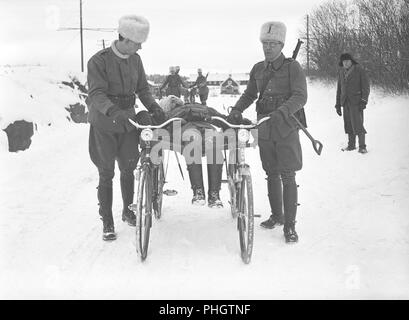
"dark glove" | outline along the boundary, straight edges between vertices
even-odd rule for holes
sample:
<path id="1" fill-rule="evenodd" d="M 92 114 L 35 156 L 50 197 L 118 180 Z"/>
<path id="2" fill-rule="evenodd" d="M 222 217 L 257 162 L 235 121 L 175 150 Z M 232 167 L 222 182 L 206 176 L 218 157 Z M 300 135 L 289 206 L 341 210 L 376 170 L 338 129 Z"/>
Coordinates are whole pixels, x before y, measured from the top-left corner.
<path id="1" fill-rule="evenodd" d="M 342 116 L 341 106 L 340 105 L 336 105 L 335 107 L 336 109 L 336 113 L 340 116 Z"/>
<path id="2" fill-rule="evenodd" d="M 114 123 L 124 124 L 127 122 L 129 118 L 131 118 L 135 116 L 135 109 L 131 108 L 123 110 L 118 107 L 119 106 L 114 105 L 113 107 L 109 108 L 107 112 L 107 116 L 111 118 Z"/>
<path id="3" fill-rule="evenodd" d="M 149 111 L 150 111 L 151 114 L 152 112 L 153 118 L 157 124 L 160 124 L 166 121 L 166 116 L 164 112 L 160 106 L 156 103 L 156 102 L 152 104 Z"/>
<path id="4" fill-rule="evenodd" d="M 284 117 L 283 113 L 279 110 L 276 110 L 269 114 L 270 118 L 269 122 L 273 125 L 278 126 L 276 125 L 280 125 L 284 121 Z"/>
<path id="5" fill-rule="evenodd" d="M 241 111 L 238 110 L 234 108 L 233 107 L 229 114 L 227 118 L 227 120 L 229 123 L 236 124 L 240 124 L 242 122 L 243 118 Z"/>
<path id="6" fill-rule="evenodd" d="M 153 123 L 151 115 L 146 111 L 140 111 L 136 116 L 136 122 L 142 125 L 152 125 Z"/>
<path id="7" fill-rule="evenodd" d="M 364 110 L 366 108 L 367 102 L 363 100 L 361 100 L 360 103 L 360 110 Z"/>
<path id="8" fill-rule="evenodd" d="M 251 125 L 252 124 L 251 120 L 247 119 L 248 118 L 243 118 L 241 122 L 241 124 L 246 125 Z"/>

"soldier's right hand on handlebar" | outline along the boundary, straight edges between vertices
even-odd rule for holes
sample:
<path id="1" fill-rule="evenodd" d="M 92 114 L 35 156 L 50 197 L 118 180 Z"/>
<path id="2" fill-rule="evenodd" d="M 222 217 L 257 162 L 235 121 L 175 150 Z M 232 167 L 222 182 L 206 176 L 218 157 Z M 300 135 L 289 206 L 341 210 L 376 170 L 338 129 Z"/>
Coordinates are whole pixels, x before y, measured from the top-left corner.
<path id="1" fill-rule="evenodd" d="M 227 120 L 229 123 L 236 124 L 241 124 L 243 120 L 243 118 L 242 113 L 238 110 L 234 108 L 232 108 L 227 118 Z"/>
<path id="2" fill-rule="evenodd" d="M 156 123 L 160 124 L 164 122 L 166 120 L 166 116 L 164 112 L 160 106 L 156 103 L 153 103 L 149 111 L 153 114 L 153 117 Z"/>
<path id="3" fill-rule="evenodd" d="M 128 120 L 128 119 L 133 117 L 135 114 L 135 109 L 133 108 L 121 110 L 118 106 L 114 105 L 114 106 L 108 109 L 107 114 L 108 117 L 112 118 L 114 123 L 116 123 L 125 124 Z"/>

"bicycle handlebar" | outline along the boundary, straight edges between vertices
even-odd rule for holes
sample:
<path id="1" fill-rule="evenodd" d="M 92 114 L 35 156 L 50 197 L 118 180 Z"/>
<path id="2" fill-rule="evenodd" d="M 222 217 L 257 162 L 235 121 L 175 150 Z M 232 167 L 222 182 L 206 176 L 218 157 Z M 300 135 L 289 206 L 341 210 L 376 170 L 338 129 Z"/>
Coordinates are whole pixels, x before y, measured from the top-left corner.
<path id="1" fill-rule="evenodd" d="M 136 128 L 141 129 L 157 129 L 162 128 L 166 126 L 170 123 L 174 121 L 181 121 L 184 119 L 180 118 L 172 118 L 170 119 L 169 119 L 163 123 L 159 125 L 142 125 L 138 123 L 137 123 L 131 119 L 128 119 Z"/>
<path id="2" fill-rule="evenodd" d="M 217 120 L 222 122 L 231 128 L 246 129 L 250 129 L 254 128 L 258 126 L 264 122 L 270 119 L 270 117 L 268 116 L 263 118 L 259 120 L 255 123 L 249 124 L 251 125 L 239 124 L 240 125 L 230 123 L 224 119 L 220 117 L 216 116 L 212 116 L 211 119 L 213 120 Z"/>

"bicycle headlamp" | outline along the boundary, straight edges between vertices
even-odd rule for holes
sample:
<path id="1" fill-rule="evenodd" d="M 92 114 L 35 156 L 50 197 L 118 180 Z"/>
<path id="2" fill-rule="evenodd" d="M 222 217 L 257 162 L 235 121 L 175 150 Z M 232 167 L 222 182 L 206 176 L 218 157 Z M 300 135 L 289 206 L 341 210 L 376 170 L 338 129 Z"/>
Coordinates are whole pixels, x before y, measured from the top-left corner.
<path id="1" fill-rule="evenodd" d="M 140 136 L 143 141 L 151 141 L 153 138 L 153 131 L 150 129 L 143 129 Z"/>
<path id="2" fill-rule="evenodd" d="M 250 137 L 250 134 L 248 130 L 246 129 L 239 129 L 238 132 L 238 138 L 239 142 L 240 142 L 244 143 L 248 141 Z"/>

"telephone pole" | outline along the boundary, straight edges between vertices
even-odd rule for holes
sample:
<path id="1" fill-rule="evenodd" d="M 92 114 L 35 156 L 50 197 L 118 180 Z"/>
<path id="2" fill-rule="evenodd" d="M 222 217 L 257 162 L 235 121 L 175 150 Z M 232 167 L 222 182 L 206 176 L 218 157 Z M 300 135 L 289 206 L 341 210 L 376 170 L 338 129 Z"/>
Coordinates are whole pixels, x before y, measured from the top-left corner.
<path id="1" fill-rule="evenodd" d="M 82 18 L 82 0 L 80 0 L 80 33 L 81 51 L 81 72 L 85 71 L 84 70 L 83 53 L 83 35 Z"/>
<path id="2" fill-rule="evenodd" d="M 309 34 L 309 16 L 307 13 L 307 76 L 309 76 L 310 70 L 309 53 L 310 49 L 309 51 L 309 43 L 310 45 L 309 39 L 310 41 Z"/>
<path id="3" fill-rule="evenodd" d="M 84 50 L 83 41 L 83 32 L 84 30 L 91 31 L 108 32 L 112 32 L 116 30 L 115 28 L 83 28 L 82 0 L 80 0 L 80 24 L 79 28 L 73 27 L 59 28 L 58 31 L 77 30 L 81 31 L 80 32 L 80 45 L 81 65 L 81 72 L 84 72 L 84 59 L 83 48 Z"/>
<path id="4" fill-rule="evenodd" d="M 103 49 L 105 49 L 109 42 L 109 40 L 103 39 L 102 39 L 98 41 L 98 44 L 102 44 Z"/>

